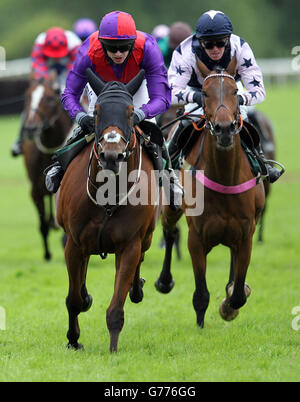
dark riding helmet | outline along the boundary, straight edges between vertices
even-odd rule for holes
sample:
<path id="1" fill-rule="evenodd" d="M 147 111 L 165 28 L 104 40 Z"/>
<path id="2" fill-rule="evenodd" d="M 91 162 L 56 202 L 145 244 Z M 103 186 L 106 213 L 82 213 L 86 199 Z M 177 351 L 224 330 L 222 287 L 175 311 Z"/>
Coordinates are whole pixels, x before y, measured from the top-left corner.
<path id="1" fill-rule="evenodd" d="M 228 16 L 224 14 L 224 13 L 220 11 L 211 10 L 201 15 L 197 22 L 196 27 L 196 37 L 199 39 L 208 39 L 212 38 L 213 39 L 227 37 L 231 35 L 233 30 L 232 24 Z"/>
<path id="2" fill-rule="evenodd" d="M 137 35 L 135 22 L 131 15 L 125 12 L 119 11 L 114 11 L 105 15 L 102 19 L 100 23 L 99 30 L 99 35 L 98 37 L 102 45 L 106 49 L 112 48 L 114 47 L 121 48 L 128 46 L 128 51 L 133 49 L 135 40 Z"/>

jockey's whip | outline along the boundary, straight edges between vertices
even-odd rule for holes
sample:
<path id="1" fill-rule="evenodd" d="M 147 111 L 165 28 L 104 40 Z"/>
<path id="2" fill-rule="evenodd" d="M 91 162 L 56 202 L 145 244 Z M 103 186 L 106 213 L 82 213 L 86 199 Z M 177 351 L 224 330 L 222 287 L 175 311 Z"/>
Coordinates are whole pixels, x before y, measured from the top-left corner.
<path id="1" fill-rule="evenodd" d="M 193 108 L 193 109 L 188 112 L 185 113 L 171 121 L 165 125 L 159 128 L 162 130 L 166 129 L 167 128 L 179 120 L 181 120 L 185 118 L 186 117 L 187 117 L 193 112 L 200 108 L 200 107 L 198 104 L 197 106 Z"/>

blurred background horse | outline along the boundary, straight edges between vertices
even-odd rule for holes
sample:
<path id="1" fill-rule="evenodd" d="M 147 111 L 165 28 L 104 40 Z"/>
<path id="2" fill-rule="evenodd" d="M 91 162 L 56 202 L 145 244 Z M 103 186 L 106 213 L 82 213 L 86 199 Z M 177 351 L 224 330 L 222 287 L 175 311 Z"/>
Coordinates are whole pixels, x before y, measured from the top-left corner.
<path id="1" fill-rule="evenodd" d="M 48 80 L 43 79 L 39 80 L 31 80 L 29 87 L 26 92 L 25 97 L 25 109 L 23 113 L 23 122 L 22 126 L 23 134 L 22 151 L 28 176 L 31 184 L 31 196 L 38 212 L 39 220 L 39 228 L 42 236 L 44 249 L 44 259 L 49 260 L 51 256 L 48 244 L 48 234 L 51 227 L 55 227 L 55 219 L 53 214 L 52 201 L 53 196 L 48 191 L 45 186 L 45 180 L 44 171 L 52 162 L 52 156 L 56 150 L 62 146 L 65 142 L 72 126 L 72 122 L 70 118 L 63 108 L 60 101 L 60 90 L 56 83 L 56 77 L 54 73 Z M 46 198 L 48 201 L 48 206 L 46 203 Z"/>

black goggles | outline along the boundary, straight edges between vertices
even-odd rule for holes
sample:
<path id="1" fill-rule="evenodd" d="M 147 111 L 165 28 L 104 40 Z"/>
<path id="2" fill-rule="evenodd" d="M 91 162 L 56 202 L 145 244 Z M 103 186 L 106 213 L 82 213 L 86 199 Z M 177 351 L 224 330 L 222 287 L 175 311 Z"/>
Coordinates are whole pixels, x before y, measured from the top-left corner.
<path id="1" fill-rule="evenodd" d="M 222 39 L 214 41 L 208 40 L 201 40 L 200 42 L 202 46 L 206 49 L 210 50 L 212 49 L 216 46 L 218 48 L 222 48 L 228 45 L 228 38 L 224 39 Z"/>
<path id="2" fill-rule="evenodd" d="M 117 53 L 119 50 L 122 54 L 123 53 L 131 50 L 132 44 L 117 45 L 113 45 L 103 44 L 106 50 L 112 53 Z"/>

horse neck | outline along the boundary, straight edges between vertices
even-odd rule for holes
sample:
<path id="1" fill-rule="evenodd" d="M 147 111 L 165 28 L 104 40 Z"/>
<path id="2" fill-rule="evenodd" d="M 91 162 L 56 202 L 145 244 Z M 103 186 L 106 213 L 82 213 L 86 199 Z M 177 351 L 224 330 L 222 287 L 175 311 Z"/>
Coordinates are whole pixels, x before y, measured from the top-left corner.
<path id="1" fill-rule="evenodd" d="M 216 147 L 216 138 L 209 133 L 207 136 L 207 140 L 204 152 L 206 156 L 205 161 L 205 175 L 210 179 L 217 182 L 227 186 L 234 185 L 240 183 L 243 172 L 242 167 L 243 160 L 242 151 L 240 140 L 240 136 L 236 135 L 234 138 L 234 144 L 232 149 L 228 150 L 221 150 Z"/>

